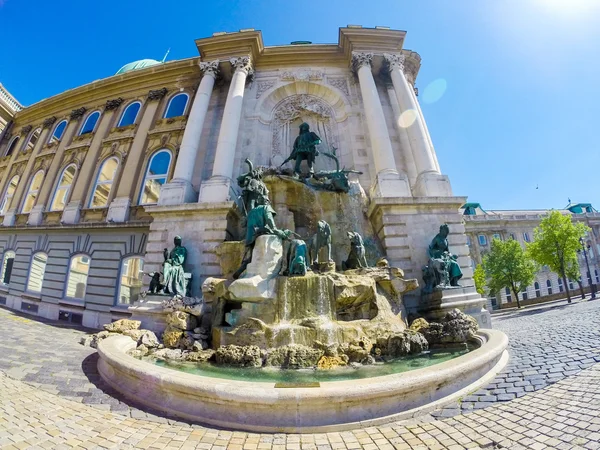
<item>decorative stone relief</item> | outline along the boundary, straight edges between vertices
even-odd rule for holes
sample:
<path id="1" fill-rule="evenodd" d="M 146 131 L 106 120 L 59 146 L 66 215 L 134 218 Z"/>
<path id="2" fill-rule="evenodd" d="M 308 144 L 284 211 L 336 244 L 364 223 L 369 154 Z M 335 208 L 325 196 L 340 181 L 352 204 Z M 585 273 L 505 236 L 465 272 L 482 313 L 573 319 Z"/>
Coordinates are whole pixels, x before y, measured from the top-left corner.
<path id="1" fill-rule="evenodd" d="M 362 66 L 367 66 L 371 67 L 373 55 L 372 53 L 352 52 L 352 70 L 356 73 Z"/>
<path id="2" fill-rule="evenodd" d="M 124 101 L 124 99 L 120 97 L 116 99 L 108 100 L 105 106 L 105 110 L 114 110 L 118 108 Z"/>
<path id="3" fill-rule="evenodd" d="M 348 97 L 350 97 L 350 95 L 347 80 L 346 78 L 328 78 L 327 81 L 330 85 L 338 89 L 342 92 Z"/>
<path id="4" fill-rule="evenodd" d="M 156 90 L 150 90 L 148 93 L 147 99 L 150 101 L 155 100 L 159 100 L 163 98 L 167 93 L 168 92 L 167 88 L 163 87 L 163 88 Z"/>
<path id="5" fill-rule="evenodd" d="M 216 78 L 219 72 L 219 65 L 220 61 L 218 60 L 213 60 L 215 61 L 206 62 L 202 62 L 199 64 L 200 68 L 204 75 L 210 75 Z"/>
<path id="6" fill-rule="evenodd" d="M 27 126 L 23 126 L 21 130 L 21 134 L 25 135 L 29 133 L 32 129 L 33 127 L 30 125 L 25 125 Z"/>
<path id="7" fill-rule="evenodd" d="M 48 118 L 43 121 L 43 128 L 50 128 L 57 120 L 58 119 L 54 116 Z"/>
<path id="8" fill-rule="evenodd" d="M 323 79 L 324 75 L 324 71 L 320 70 L 302 69 L 299 69 L 291 71 L 284 71 L 281 75 L 281 79 L 287 81 L 308 81 L 319 80 Z"/>
<path id="9" fill-rule="evenodd" d="M 83 107 L 76 109 L 72 110 L 70 117 L 71 120 L 76 120 L 82 117 L 86 111 L 87 109 L 84 107 Z"/>
<path id="10" fill-rule="evenodd" d="M 34 166 L 33 173 L 34 173 L 41 169 L 42 170 L 47 171 L 47 170 L 50 165 L 53 155 L 46 155 L 36 159 Z"/>
<path id="11" fill-rule="evenodd" d="M 267 80 L 269 81 L 259 81 L 257 84 L 257 88 L 256 97 L 257 99 L 261 97 L 263 93 L 275 86 L 276 82 L 277 81 L 271 80 Z"/>
<path id="12" fill-rule="evenodd" d="M 327 152 L 333 147 L 338 148 L 337 127 L 335 123 L 333 110 L 330 105 L 320 98 L 307 94 L 299 94 L 288 97 L 276 106 L 273 113 L 272 130 L 272 163 L 278 165 L 287 157 L 291 150 L 298 131 L 293 125 L 298 125 L 305 120 L 311 125 L 311 130 L 318 134 L 322 138 L 324 148 Z"/>

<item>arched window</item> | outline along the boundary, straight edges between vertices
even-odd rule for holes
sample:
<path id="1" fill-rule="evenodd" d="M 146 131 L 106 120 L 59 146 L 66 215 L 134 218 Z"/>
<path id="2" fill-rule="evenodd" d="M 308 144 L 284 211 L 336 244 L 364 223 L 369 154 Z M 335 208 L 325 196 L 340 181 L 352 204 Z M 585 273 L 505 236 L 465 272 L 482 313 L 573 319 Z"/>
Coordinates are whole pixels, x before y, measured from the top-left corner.
<path id="1" fill-rule="evenodd" d="M 139 111 L 141 107 L 141 102 L 134 102 L 127 106 L 127 107 L 124 111 L 118 124 L 118 127 L 122 127 L 134 124 L 136 120 Z"/>
<path id="2" fill-rule="evenodd" d="M 17 146 L 20 139 L 19 135 L 18 137 L 17 135 L 16 137 L 14 137 L 10 143 L 9 143 L 7 151 L 5 156 L 9 156 L 13 153 Z"/>
<path id="3" fill-rule="evenodd" d="M 49 143 L 52 144 L 59 142 L 63 135 L 66 127 L 67 125 L 67 121 L 63 120 L 56 126 L 50 138 Z"/>
<path id="4" fill-rule="evenodd" d="M 29 187 L 21 212 L 25 214 L 30 212 L 35 204 L 40 189 L 44 178 L 44 171 L 40 169 L 33 177 L 30 183 Z"/>
<path id="5" fill-rule="evenodd" d="M 143 275 L 144 259 L 138 256 L 135 256 L 126 258 L 122 261 L 118 299 L 118 304 L 124 305 L 131 304 L 136 301 L 141 290 L 143 282 Z"/>
<path id="6" fill-rule="evenodd" d="M 171 159 L 171 152 L 168 150 L 159 150 L 150 158 L 140 196 L 139 205 L 157 204 L 160 188 L 167 180 Z"/>
<path id="7" fill-rule="evenodd" d="M 3 258 L 2 267 L 2 271 L 0 275 L 0 279 L 2 284 L 7 285 L 9 284 L 12 272 L 13 265 L 15 257 L 15 251 L 6 251 Z"/>
<path id="8" fill-rule="evenodd" d="M 0 205 L 0 215 L 4 215 L 10 207 L 11 201 L 14 195 L 18 185 L 19 180 L 19 176 L 15 175 L 10 181 L 6 190 L 4 196 Z"/>
<path id="9" fill-rule="evenodd" d="M 527 288 L 526 287 L 522 290 L 521 295 L 522 293 L 522 300 L 527 300 L 528 298 Z"/>
<path id="10" fill-rule="evenodd" d="M 68 201 L 68 197 L 70 192 L 71 187 L 73 183 L 77 169 L 75 164 L 70 164 L 64 169 L 62 173 L 51 203 L 50 211 L 62 211 L 65 207 Z"/>
<path id="11" fill-rule="evenodd" d="M 568 281 L 569 283 L 569 288 L 570 290 L 574 290 L 574 287 L 573 280 L 569 279 Z"/>
<path id="12" fill-rule="evenodd" d="M 71 258 L 69 268 L 66 291 L 66 297 L 76 299 L 84 299 L 87 283 L 88 273 L 89 275 L 90 259 L 88 255 L 76 255 Z"/>
<path id="13" fill-rule="evenodd" d="M 87 134 L 93 132 L 100 116 L 100 112 L 96 111 L 90 114 L 89 114 L 80 131 L 79 135 Z"/>
<path id="14" fill-rule="evenodd" d="M 48 256 L 44 252 L 39 252 L 34 254 L 32 258 L 26 290 L 30 292 L 41 293 L 42 287 Z"/>
<path id="15" fill-rule="evenodd" d="M 552 295 L 553 291 L 552 288 L 552 284 L 550 280 L 547 280 L 546 283 L 548 295 Z"/>
<path id="16" fill-rule="evenodd" d="M 103 162 L 100 168 L 89 205 L 92 208 L 96 208 L 107 207 L 111 190 L 119 164 L 118 158 L 112 157 Z"/>
<path id="17" fill-rule="evenodd" d="M 41 128 L 36 128 L 30 135 L 26 146 L 25 151 L 32 151 L 36 144 L 39 139 L 41 132 Z"/>
<path id="18" fill-rule="evenodd" d="M 511 295 L 510 290 L 509 288 L 505 288 L 506 298 L 507 302 L 512 302 L 512 298 Z"/>
<path id="19" fill-rule="evenodd" d="M 535 291 L 536 297 L 541 297 L 541 292 L 539 283 L 536 281 L 534 284 Z"/>
<path id="20" fill-rule="evenodd" d="M 558 282 L 559 292 L 563 292 L 564 289 L 563 284 L 563 280 L 560 278 L 558 278 Z"/>
<path id="21" fill-rule="evenodd" d="M 171 98 L 168 105 L 165 113 L 164 118 L 178 117 L 184 115 L 189 97 L 186 93 L 180 93 Z"/>

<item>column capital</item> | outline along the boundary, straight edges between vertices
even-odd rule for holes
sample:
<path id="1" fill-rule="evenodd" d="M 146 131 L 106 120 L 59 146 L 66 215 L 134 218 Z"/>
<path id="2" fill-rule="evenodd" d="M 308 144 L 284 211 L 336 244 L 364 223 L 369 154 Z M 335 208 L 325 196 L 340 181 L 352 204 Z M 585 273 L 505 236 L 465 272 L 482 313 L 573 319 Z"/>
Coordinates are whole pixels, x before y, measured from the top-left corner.
<path id="1" fill-rule="evenodd" d="M 366 66 L 371 67 L 373 57 L 373 53 L 357 52 L 352 52 L 352 71 L 357 72 L 361 67 Z"/>
<path id="2" fill-rule="evenodd" d="M 229 59 L 230 64 L 231 62 L 232 68 L 236 71 L 244 71 L 247 75 L 252 73 L 253 71 L 251 59 L 249 55 L 245 55 L 247 56 L 233 57 Z"/>
<path id="3" fill-rule="evenodd" d="M 33 128 L 32 125 L 28 125 L 21 128 L 21 134 L 24 135 L 28 134 L 32 129 Z"/>
<path id="4" fill-rule="evenodd" d="M 220 61 L 218 59 L 216 60 L 205 62 L 200 62 L 199 65 L 201 71 L 204 75 L 208 75 L 214 77 L 212 78 L 216 78 L 219 72 L 219 65 Z"/>
<path id="5" fill-rule="evenodd" d="M 398 69 L 403 72 L 405 67 L 404 65 L 405 61 L 405 56 L 403 55 L 384 53 L 383 55 L 385 67 L 388 72 L 390 72 L 395 69 Z"/>

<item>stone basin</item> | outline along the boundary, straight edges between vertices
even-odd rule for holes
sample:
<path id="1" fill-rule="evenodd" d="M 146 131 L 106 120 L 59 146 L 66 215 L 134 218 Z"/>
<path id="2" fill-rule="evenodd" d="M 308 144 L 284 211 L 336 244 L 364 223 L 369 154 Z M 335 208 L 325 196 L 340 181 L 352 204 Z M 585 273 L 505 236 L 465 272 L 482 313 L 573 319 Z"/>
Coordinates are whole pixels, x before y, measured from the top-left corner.
<path id="1" fill-rule="evenodd" d="M 157 366 L 149 362 L 135 359 L 125 353 L 135 348 L 136 343 L 128 336 L 112 336 L 100 342 L 98 348 L 99 355 L 98 370 L 107 383 L 127 397 L 146 406 L 195 422 L 231 429 L 264 432 L 286 432 L 297 433 L 337 431 L 380 424 L 390 421 L 408 418 L 440 407 L 472 392 L 490 381 L 508 362 L 507 337 L 498 330 L 480 330 L 476 337 L 479 347 L 465 355 L 428 367 L 398 374 L 348 381 L 322 382 L 316 387 L 279 387 L 274 383 L 256 383 L 199 376 Z"/>

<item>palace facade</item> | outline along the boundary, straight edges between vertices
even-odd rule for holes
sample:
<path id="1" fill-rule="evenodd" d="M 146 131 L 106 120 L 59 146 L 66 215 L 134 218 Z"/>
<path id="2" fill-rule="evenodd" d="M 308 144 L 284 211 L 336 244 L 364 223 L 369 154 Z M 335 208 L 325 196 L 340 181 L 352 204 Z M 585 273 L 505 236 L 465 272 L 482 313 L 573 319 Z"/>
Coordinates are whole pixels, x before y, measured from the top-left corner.
<path id="1" fill-rule="evenodd" d="M 421 62 L 419 54 L 404 48 L 405 32 L 382 27 L 349 26 L 339 30 L 339 42 L 332 44 L 296 43 L 278 46 L 264 46 L 261 33 L 252 29 L 196 40 L 199 57 L 167 62 L 144 60 L 125 65 L 114 76 L 77 87 L 15 112 L 11 126 L 0 142 L 0 254 L 1 260 L 0 303 L 49 318 L 61 318 L 94 327 L 129 314 L 127 309 L 150 279 L 142 274 L 160 270 L 164 248 L 171 248 L 174 236 L 181 235 L 189 252 L 186 267 L 193 275 L 192 295 L 200 296 L 201 283 L 206 277 L 222 275 L 220 243 L 239 238 L 231 226 L 232 204 L 239 192 L 234 180 L 244 170 L 246 157 L 261 166 L 279 166 L 289 154 L 300 123 L 307 122 L 321 138 L 323 149 L 336 150 L 341 166 L 362 172 L 353 176 L 369 201 L 363 209 L 390 263 L 405 270 L 406 278 L 421 278 L 423 264 L 427 264 L 427 247 L 443 222 L 450 225 L 449 243 L 465 275 L 452 301 L 467 305 L 484 318 L 486 301 L 474 292 L 471 263 L 461 208 L 467 198 L 454 195 L 448 177 L 442 173 L 417 97 L 415 85 Z M 273 206 L 289 227 L 311 227 L 292 207 L 273 197 Z M 332 169 L 332 161 L 317 159 L 316 169 Z M 418 305 L 419 291 L 405 299 L 406 305 Z"/>
<path id="2" fill-rule="evenodd" d="M 514 239 L 520 242 L 523 247 L 528 243 L 533 241 L 535 228 L 539 226 L 541 221 L 551 211 L 545 210 L 484 210 L 479 203 L 466 203 L 462 208 L 472 267 L 482 263 L 483 256 L 490 250 L 492 239 Z M 558 209 L 562 214 L 570 215 L 574 221 L 583 223 L 591 229 L 584 242 L 591 274 L 587 273 L 585 255 L 580 250 L 578 260 L 581 271 L 581 281 L 586 292 L 590 292 L 590 279 L 593 284 L 600 284 L 600 213 L 589 203 L 568 204 L 564 209 Z M 566 297 L 566 290 L 561 278 L 544 265 L 536 275 L 534 283 L 519 294 L 519 298 L 524 304 L 541 302 Z M 505 290 L 490 297 L 489 308 L 497 309 L 516 306 L 516 300 L 511 292 Z M 569 289 L 573 298 L 581 294 L 577 280 L 569 280 Z"/>

